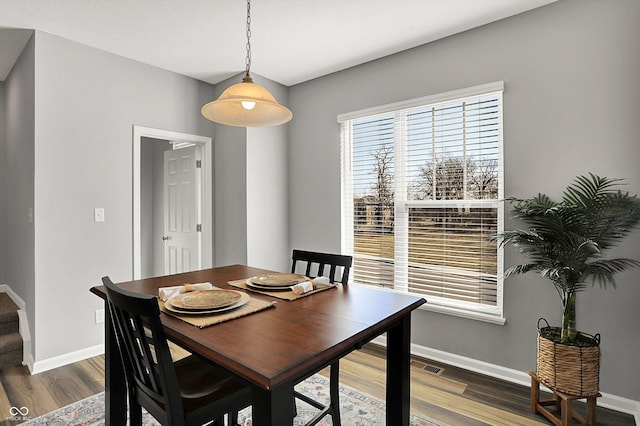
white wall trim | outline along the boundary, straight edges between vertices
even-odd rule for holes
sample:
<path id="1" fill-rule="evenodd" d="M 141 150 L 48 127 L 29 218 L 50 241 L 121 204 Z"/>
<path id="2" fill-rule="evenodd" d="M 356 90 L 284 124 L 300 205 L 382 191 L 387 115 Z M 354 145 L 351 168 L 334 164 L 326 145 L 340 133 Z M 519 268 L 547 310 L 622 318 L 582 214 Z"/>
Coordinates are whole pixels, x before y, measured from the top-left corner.
<path id="1" fill-rule="evenodd" d="M 98 345 L 54 357 L 35 362 L 32 369 L 30 369 L 31 374 L 36 374 L 87 359 L 96 356 L 104 354 L 105 347 L 103 343 Z"/>
<path id="2" fill-rule="evenodd" d="M 530 387 L 531 383 L 531 378 L 527 373 L 513 369 L 462 356 L 415 344 L 411 344 L 411 354 L 471 371 L 510 382 Z M 598 399 L 598 405 L 607 408 L 624 413 L 634 415 L 636 425 L 640 425 L 640 402 L 630 399 L 603 392 L 601 392 L 602 397 Z M 386 335 L 381 335 L 371 342 L 386 347 Z"/>
<path id="3" fill-rule="evenodd" d="M 141 141 L 142 137 L 147 137 L 157 139 L 182 141 L 200 144 L 202 148 L 203 182 L 202 180 L 203 210 L 212 213 L 205 215 L 202 219 L 203 230 L 202 241 L 202 268 L 211 268 L 213 261 L 213 251 L 212 193 L 212 171 L 213 167 L 212 158 L 212 138 L 208 137 L 146 127 L 134 125 L 132 137 L 133 157 L 133 265 L 132 275 L 133 280 L 141 278 L 141 253 L 140 182 L 140 175 Z"/>
<path id="4" fill-rule="evenodd" d="M 339 122 L 387 113 L 395 111 L 409 109 L 425 105 L 438 104 L 454 100 L 481 95 L 486 95 L 492 92 L 504 92 L 504 81 L 497 81 L 490 83 L 475 86 L 417 98 L 387 104 L 350 112 L 339 114 L 336 119 Z"/>
<path id="5" fill-rule="evenodd" d="M 28 318 L 26 308 L 26 304 L 12 289 L 8 284 L 0 284 L 0 292 L 6 293 L 14 302 L 18 306 L 19 328 L 19 332 L 23 341 L 23 359 L 22 363 L 28 367 L 30 371 L 32 370 L 34 359 L 31 349 L 31 339 Z"/>

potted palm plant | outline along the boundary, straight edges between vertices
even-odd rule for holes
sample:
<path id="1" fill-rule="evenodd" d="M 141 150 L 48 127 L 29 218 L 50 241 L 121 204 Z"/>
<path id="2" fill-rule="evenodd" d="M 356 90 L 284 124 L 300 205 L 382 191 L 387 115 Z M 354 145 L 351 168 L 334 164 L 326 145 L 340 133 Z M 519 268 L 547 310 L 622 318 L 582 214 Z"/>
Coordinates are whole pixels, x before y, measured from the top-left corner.
<path id="1" fill-rule="evenodd" d="M 539 194 L 533 198 L 525 199 L 509 198 L 516 218 L 527 225 L 527 229 L 513 229 L 495 237 L 503 245 L 511 244 L 529 260 L 525 263 L 509 267 L 505 272 L 505 277 L 531 272 L 536 272 L 552 282 L 561 300 L 562 306 L 562 327 L 539 327 L 537 373 L 541 382 L 552 388 L 576 395 L 591 395 L 598 392 L 599 359 L 599 337 L 578 332 L 576 328 L 576 294 L 586 289 L 589 280 L 604 287 L 615 287 L 614 274 L 630 268 L 640 266 L 640 261 L 625 258 L 605 259 L 605 252 L 630 233 L 640 222 L 640 199 L 618 189 L 623 180 L 590 175 L 577 177 L 565 190 L 560 202 L 553 201 L 547 195 Z M 576 366 L 576 356 L 588 361 L 586 365 Z M 552 353 L 547 354 L 548 347 Z"/>

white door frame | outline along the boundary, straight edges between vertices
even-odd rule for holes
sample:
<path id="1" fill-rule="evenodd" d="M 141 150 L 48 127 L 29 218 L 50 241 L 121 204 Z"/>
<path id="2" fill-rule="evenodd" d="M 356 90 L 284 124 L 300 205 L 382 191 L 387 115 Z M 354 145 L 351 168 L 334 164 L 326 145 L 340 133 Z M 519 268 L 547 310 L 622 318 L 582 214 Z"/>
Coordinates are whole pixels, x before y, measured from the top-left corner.
<path id="1" fill-rule="evenodd" d="M 141 142 L 143 137 L 165 140 L 175 140 L 196 143 L 202 146 L 202 231 L 202 268 L 212 268 L 213 256 L 212 190 L 212 168 L 210 163 L 212 150 L 212 138 L 133 125 L 133 132 L 133 252 L 133 280 L 141 279 L 141 219 L 140 186 L 141 179 L 140 172 L 141 150 Z"/>

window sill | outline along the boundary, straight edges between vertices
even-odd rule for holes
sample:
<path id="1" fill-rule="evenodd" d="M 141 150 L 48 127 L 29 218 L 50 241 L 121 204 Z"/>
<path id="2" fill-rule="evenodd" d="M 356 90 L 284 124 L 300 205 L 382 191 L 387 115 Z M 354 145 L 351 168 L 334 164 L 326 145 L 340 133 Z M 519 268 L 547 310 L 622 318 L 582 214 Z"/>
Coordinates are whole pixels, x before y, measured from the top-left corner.
<path id="1" fill-rule="evenodd" d="M 494 314 L 478 312 L 472 312 L 467 310 L 459 309 L 454 307 L 438 305 L 433 303 L 430 304 L 427 299 L 427 303 L 422 305 L 417 309 L 423 310 L 455 316 L 463 318 L 491 323 L 499 325 L 504 325 L 506 322 L 506 318 L 501 315 L 499 316 Z"/>
<path id="2" fill-rule="evenodd" d="M 503 325 L 506 323 L 506 319 L 502 314 L 498 315 L 487 312 L 476 312 L 465 309 L 448 306 L 440 305 L 430 301 L 426 296 L 427 303 L 421 305 L 418 309 L 455 316 L 468 319 L 486 322 L 499 325 Z M 380 290 L 391 292 L 398 292 L 403 294 L 407 294 L 415 296 L 421 296 L 416 293 L 404 292 L 385 287 L 371 286 L 363 284 L 351 283 L 353 285 L 376 288 Z"/>

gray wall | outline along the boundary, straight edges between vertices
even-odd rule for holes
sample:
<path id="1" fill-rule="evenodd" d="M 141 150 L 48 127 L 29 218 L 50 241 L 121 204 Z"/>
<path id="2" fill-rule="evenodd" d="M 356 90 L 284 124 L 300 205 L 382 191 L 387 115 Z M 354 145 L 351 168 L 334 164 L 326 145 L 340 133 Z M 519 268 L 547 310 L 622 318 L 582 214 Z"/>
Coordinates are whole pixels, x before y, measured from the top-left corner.
<path id="1" fill-rule="evenodd" d="M 288 182 L 289 178 L 287 145 L 288 125 L 247 129 L 247 188 L 246 192 L 247 204 L 247 263 L 253 266 L 282 271 L 289 271 L 291 256 L 288 246 L 289 242 Z M 288 92 L 285 87 L 267 79 L 254 75 L 254 81 L 268 89 L 280 104 L 288 105 Z"/>
<path id="2" fill-rule="evenodd" d="M 3 183 L 7 182 L 7 177 L 4 176 L 4 173 L 6 161 L 6 148 L 5 107 L 5 89 L 4 82 L 0 82 L 0 182 Z M 6 229 L 4 226 L 0 226 L 0 283 L 6 283 L 5 262 L 4 264 L 5 252 L 4 242 L 6 239 Z M 0 184 L 0 224 L 5 224 L 5 211 L 6 205 L 5 184 Z"/>
<path id="3" fill-rule="evenodd" d="M 164 152 L 173 148 L 168 141 L 154 140 L 153 145 L 153 176 L 152 180 L 153 202 L 152 231 L 152 240 L 149 244 L 153 259 L 153 268 L 150 276 L 156 276 L 165 274 L 164 255 L 164 243 L 160 238 L 164 233 L 164 204 L 165 200 L 164 181 Z"/>
<path id="4" fill-rule="evenodd" d="M 627 178 L 631 193 L 640 193 L 640 144 L 637 139 L 640 134 L 640 87 L 638 83 L 640 26 L 640 1 L 563 0 L 558 3 L 290 88 L 289 101 L 295 116 L 289 127 L 290 177 L 290 241 L 292 247 L 340 251 L 340 187 L 338 114 L 393 102 L 501 80 L 505 81 L 504 108 L 505 195 L 527 197 L 542 192 L 557 197 L 574 176 L 591 171 L 606 176 Z M 414 314 L 413 343 L 521 371 L 535 369 L 535 328 L 537 317 L 547 317 L 553 324 L 560 321 L 560 303 L 551 285 L 534 275 L 511 278 L 505 284 L 505 314 L 508 322 L 502 326 L 421 310 Z M 618 288 L 614 291 L 590 287 L 578 300 L 578 325 L 583 331 L 602 334 L 601 390 L 636 400 L 640 391 L 640 379 L 635 372 L 640 351 L 638 269 L 618 275 Z M 610 254 L 640 259 L 640 231 Z M 506 266 L 518 262 L 513 251 L 507 249 Z M 326 208 L 317 208 L 320 199 Z"/>
<path id="5" fill-rule="evenodd" d="M 245 128 L 219 125 L 214 125 L 215 129 L 214 144 L 214 173 L 214 266 L 221 266 L 231 264 L 246 264 L 247 259 L 246 204 L 246 180 L 247 133 Z M 206 102 L 216 99 L 227 87 L 241 81 L 241 77 L 235 76 L 216 85 L 215 93 Z"/>
<path id="6" fill-rule="evenodd" d="M 34 42 L 33 36 L 26 46 L 4 83 L 4 128 L 0 159 L 0 180 L 2 188 L 0 207 L 2 219 L 2 237 L 0 242 L 3 254 L 0 258 L 2 277 L 2 283 L 8 284 L 25 303 L 31 328 L 30 332 L 33 338 L 33 324 L 35 320 L 34 259 L 34 224 L 28 221 L 28 210 L 34 207 L 34 78 L 35 63 Z"/>
<path id="7" fill-rule="evenodd" d="M 88 292 L 91 286 L 98 284 L 101 276 L 109 274 L 115 282 L 132 278 L 132 126 L 136 125 L 213 137 L 214 125 L 200 115 L 200 107 L 217 95 L 210 85 L 101 51 L 42 32 L 36 32 L 34 40 L 28 46 L 4 85 L 8 127 L 2 153 L 3 176 L 13 176 L 16 185 L 2 191 L 11 202 L 1 211 L 9 226 L 4 227 L 3 250 L 12 252 L 2 263 L 3 278 L 27 303 L 33 344 L 32 351 L 36 363 L 90 348 L 103 343 L 103 324 L 94 324 L 94 311 L 103 307 L 101 301 Z M 215 264 L 246 263 L 249 250 L 256 265 L 276 269 L 285 268 L 289 254 L 286 185 L 286 128 L 261 129 L 251 135 L 251 149 L 247 149 L 248 131 L 244 129 L 218 126 L 214 151 Z M 261 218 L 256 210 L 247 218 L 247 196 L 252 192 L 252 206 L 267 203 L 267 216 Z M 286 97 L 286 87 L 259 77 L 279 98 Z M 264 173 L 247 172 L 247 162 L 275 165 Z M 105 209 L 105 223 L 93 223 L 93 210 L 97 206 Z M 26 223 L 26 211 L 35 204 L 36 229 Z M 143 164 L 143 185 L 149 185 L 148 170 L 151 164 Z M 143 232 L 150 233 L 150 218 L 143 219 Z M 247 237 L 248 226 L 256 232 L 251 241 Z"/>
<path id="8" fill-rule="evenodd" d="M 164 175 L 164 151 L 173 149 L 171 144 L 165 140 L 143 137 L 141 141 L 140 169 L 141 227 L 141 277 L 145 278 L 164 274 L 164 262 L 163 243 L 160 237 L 164 232 L 164 193 L 163 189 Z"/>
<path id="9" fill-rule="evenodd" d="M 215 205 L 214 209 L 215 247 L 214 257 L 216 266 L 240 263 L 275 270 L 288 270 L 290 261 L 289 240 L 287 181 L 288 177 L 287 156 L 287 126 L 256 128 L 243 128 L 215 125 L 214 184 Z M 253 73 L 253 80 L 269 90 L 280 103 L 287 104 L 287 91 L 284 86 Z M 228 87 L 241 81 L 243 75 L 238 75 L 216 85 L 216 97 Z"/>
<path id="10" fill-rule="evenodd" d="M 140 215 L 141 219 L 140 228 L 140 237 L 141 263 L 140 267 L 141 273 L 141 278 L 147 278 L 153 276 L 154 259 L 153 256 L 153 242 L 154 206 L 154 149 L 153 139 L 142 137 L 140 147 Z"/>
<path id="11" fill-rule="evenodd" d="M 207 84 L 101 51 L 42 32 L 36 32 L 35 80 L 36 94 L 35 117 L 35 197 L 36 201 L 35 272 L 36 311 L 34 340 L 36 361 L 50 358 L 104 343 L 103 326 L 94 324 L 94 311 L 102 307 L 102 302 L 88 291 L 91 286 L 98 284 L 102 275 L 110 275 L 114 281 L 130 280 L 132 276 L 132 126 L 137 125 L 212 137 L 213 125 L 199 115 L 200 107 L 213 90 Z M 96 206 L 105 208 L 106 222 L 93 223 L 93 210 Z"/>

